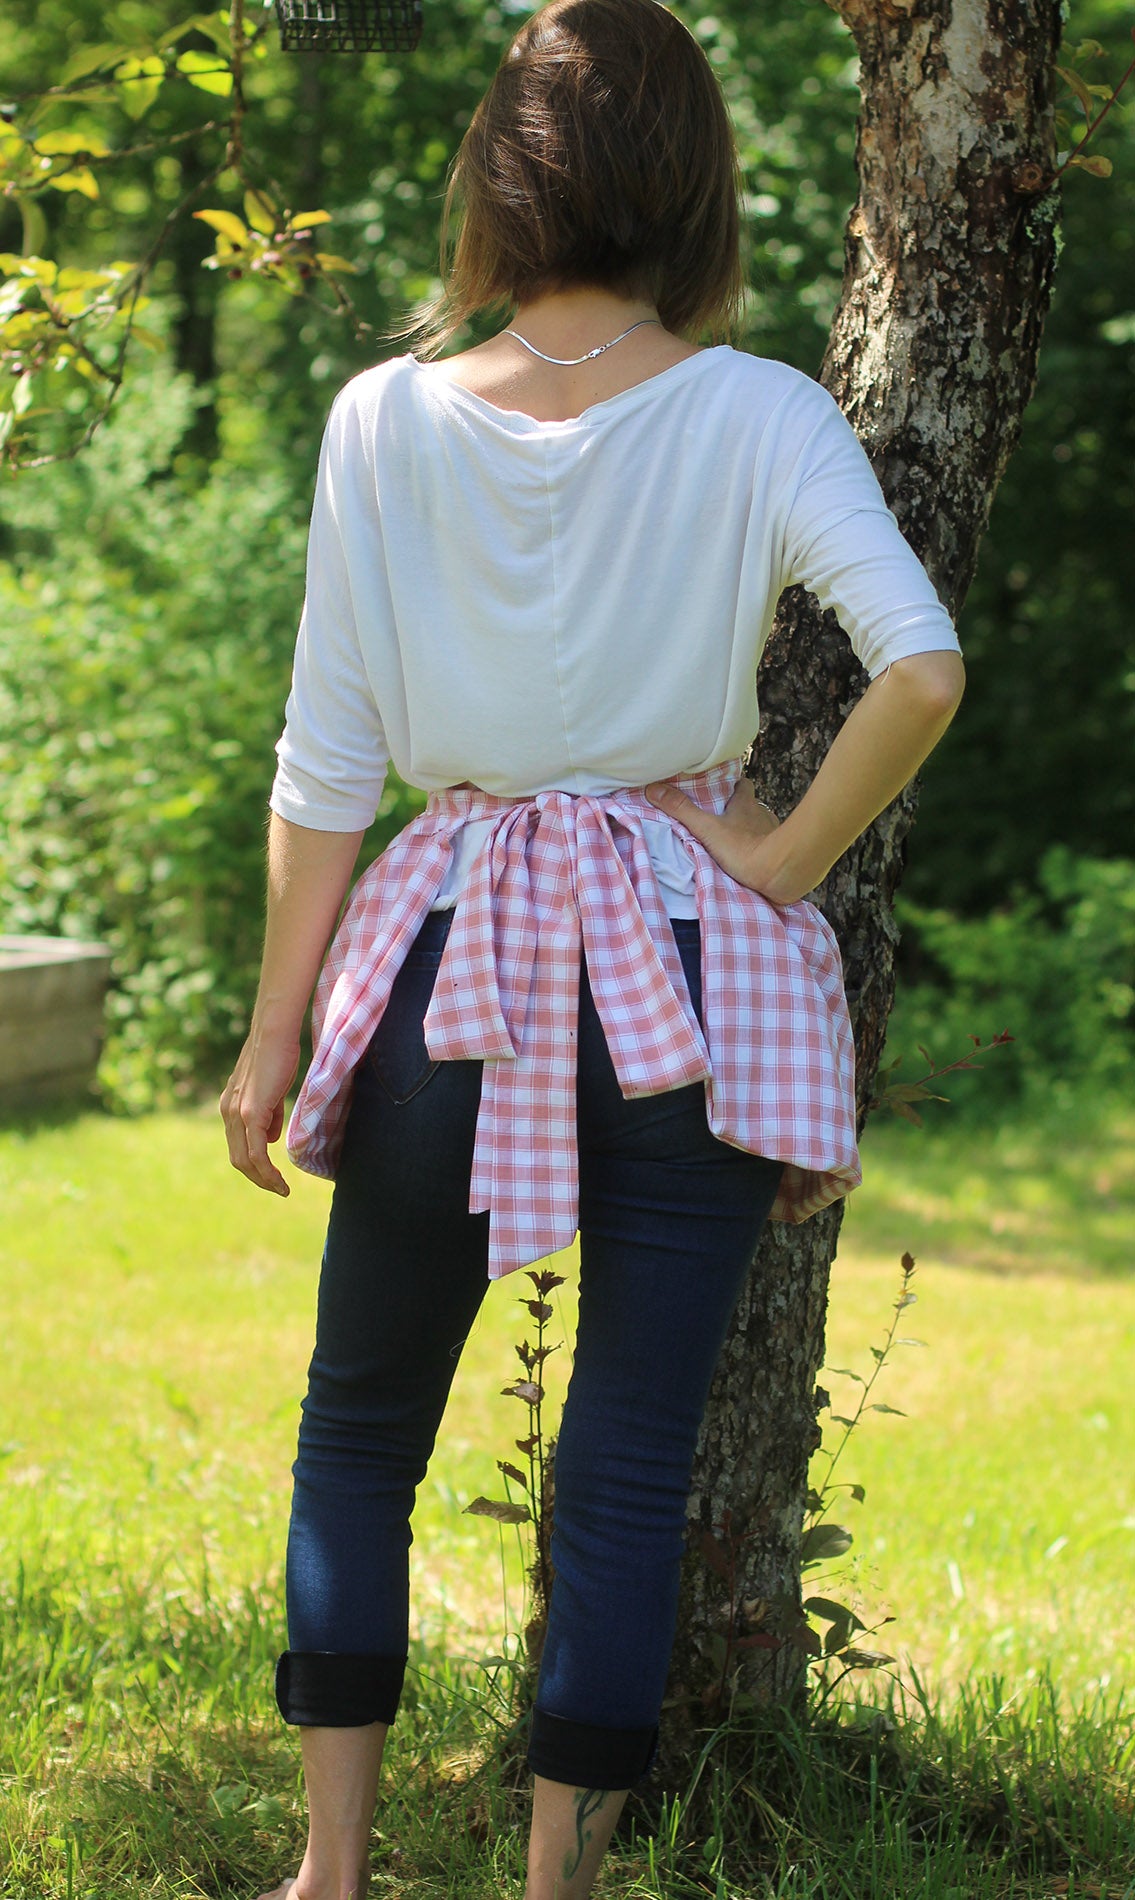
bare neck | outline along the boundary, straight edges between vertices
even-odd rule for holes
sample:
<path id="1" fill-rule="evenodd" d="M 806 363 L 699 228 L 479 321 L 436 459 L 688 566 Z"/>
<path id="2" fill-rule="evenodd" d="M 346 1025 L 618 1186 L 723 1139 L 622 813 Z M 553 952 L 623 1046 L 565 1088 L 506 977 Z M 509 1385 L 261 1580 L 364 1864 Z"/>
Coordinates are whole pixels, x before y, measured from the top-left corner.
<path id="1" fill-rule="evenodd" d="M 622 298 L 605 291 L 581 288 L 549 294 L 520 306 L 508 327 L 548 357 L 577 358 L 607 342 L 613 346 L 592 359 L 570 364 L 545 362 L 504 331 L 482 344 L 431 365 L 433 372 L 460 384 L 500 408 L 529 414 L 537 420 L 564 421 L 693 355 L 699 350 L 657 324 L 657 309 L 645 301 Z"/>

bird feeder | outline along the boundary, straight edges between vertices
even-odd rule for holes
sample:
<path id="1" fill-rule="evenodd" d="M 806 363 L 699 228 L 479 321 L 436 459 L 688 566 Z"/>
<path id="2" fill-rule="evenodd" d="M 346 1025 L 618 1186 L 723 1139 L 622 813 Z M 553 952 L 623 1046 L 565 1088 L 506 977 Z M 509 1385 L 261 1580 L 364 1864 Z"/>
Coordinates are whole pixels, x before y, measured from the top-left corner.
<path id="1" fill-rule="evenodd" d="M 413 51 L 419 44 L 422 29 L 421 0 L 274 0 L 282 51 L 319 52 Z"/>

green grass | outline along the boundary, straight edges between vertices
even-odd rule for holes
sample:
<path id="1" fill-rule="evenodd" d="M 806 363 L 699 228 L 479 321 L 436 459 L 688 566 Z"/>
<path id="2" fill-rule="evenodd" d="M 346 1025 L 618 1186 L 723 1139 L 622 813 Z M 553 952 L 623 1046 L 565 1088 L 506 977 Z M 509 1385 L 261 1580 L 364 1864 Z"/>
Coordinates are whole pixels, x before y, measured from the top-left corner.
<path id="1" fill-rule="evenodd" d="M 1135 1553 L 1135 1427 L 1128 1401 L 1135 1323 L 1135 1121 L 1116 1112 L 1093 1123 L 983 1133 L 873 1129 L 865 1145 L 866 1186 L 851 1203 L 832 1280 L 828 1362 L 866 1372 L 888 1318 L 904 1249 L 919 1261 L 903 1329 L 928 1343 L 898 1350 L 875 1392 L 909 1416 L 872 1415 L 843 1453 L 839 1475 L 865 1485 L 850 1564 L 825 1587 L 889 1623 L 877 1639 L 896 1656 L 901 1689 L 879 1673 L 806 1733 L 735 1725 L 710 1733 L 696 1782 L 661 1810 L 634 1799 L 597 1891 L 640 1896 L 774 1894 L 807 1900 L 1135 1894 L 1130 1574 Z M 129 1123 L 92 1115 L 0 1133 L 0 1282 L 6 1345 L 0 1426 L 0 1894 L 7 1900 L 254 1894 L 294 1864 L 302 1829 L 295 1736 L 274 1717 L 270 1665 L 284 1642 L 281 1563 L 297 1412 L 310 1345 L 327 1188 L 298 1175 L 290 1202 L 259 1194 L 228 1170 L 215 1117 L 190 1111 Z M 518 1546 L 461 1509 L 478 1492 L 500 1495 L 497 1467 L 527 1415 L 498 1391 L 515 1370 L 523 1275 L 489 1287 L 420 1501 L 413 1555 L 417 1638 L 404 1709 L 394 1732 L 373 1867 L 380 1895 L 520 1893 L 525 1773 L 509 1734 L 509 1668 L 522 1610 Z M 555 1394 L 570 1371 L 567 1346 L 548 1365 Z M 827 1374 L 835 1411 L 847 1409 L 851 1383 Z M 572 1323 L 571 1281 L 559 1298 L 566 1335 Z"/>

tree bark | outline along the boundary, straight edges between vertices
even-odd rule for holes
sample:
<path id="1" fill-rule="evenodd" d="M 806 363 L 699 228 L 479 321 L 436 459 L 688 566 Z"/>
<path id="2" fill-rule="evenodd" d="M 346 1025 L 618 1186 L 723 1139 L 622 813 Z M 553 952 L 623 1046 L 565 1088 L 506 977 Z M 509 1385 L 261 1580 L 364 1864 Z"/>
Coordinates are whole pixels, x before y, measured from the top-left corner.
<path id="1" fill-rule="evenodd" d="M 1031 395 L 1056 254 L 1053 75 L 1061 28 L 1060 0 L 842 0 L 837 9 L 854 35 L 860 55 L 859 198 L 846 230 L 844 284 L 820 376 L 863 439 L 895 516 L 955 615 L 968 588 L 992 500 Z M 700 1728 L 720 1715 L 734 1691 L 801 1711 L 806 1693 L 808 1638 L 801 1606 L 801 1553 L 810 1457 L 818 1444 L 827 1285 L 843 1214 L 839 1204 L 798 1227 L 771 1226 L 757 1256 L 718 1369 L 699 1445 L 690 1504 L 690 1541 L 657 1773 L 680 1786 Z M 784 600 L 761 674 L 762 729 L 749 767 L 771 804 L 785 810 L 800 798 L 866 681 L 836 621 L 795 589 Z M 856 1042 L 860 1129 L 866 1120 L 893 996 L 895 929 L 891 909 L 917 799 L 913 782 L 830 874 L 817 898 L 839 937 Z M 734 1647 L 753 1634 L 779 1637 L 779 1647 Z"/>

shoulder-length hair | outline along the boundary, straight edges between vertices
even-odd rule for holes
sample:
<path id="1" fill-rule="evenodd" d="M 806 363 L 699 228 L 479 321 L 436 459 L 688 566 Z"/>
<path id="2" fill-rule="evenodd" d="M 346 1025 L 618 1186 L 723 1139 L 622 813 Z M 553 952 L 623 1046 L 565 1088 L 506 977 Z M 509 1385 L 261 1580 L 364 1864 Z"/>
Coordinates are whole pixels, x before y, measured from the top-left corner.
<path id="1" fill-rule="evenodd" d="M 738 320 L 744 293 L 738 209 L 740 170 L 733 130 L 718 81 L 698 41 L 659 0 L 552 0 L 518 31 L 475 112 L 451 167 L 439 231 L 442 293 L 394 335 L 421 338 L 418 354 L 434 357 L 472 316 L 485 309 L 509 310 L 551 290 L 593 285 L 653 302 L 666 329 L 687 336 L 728 333 Z M 451 260 L 447 255 L 455 210 L 461 214 Z"/>

